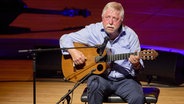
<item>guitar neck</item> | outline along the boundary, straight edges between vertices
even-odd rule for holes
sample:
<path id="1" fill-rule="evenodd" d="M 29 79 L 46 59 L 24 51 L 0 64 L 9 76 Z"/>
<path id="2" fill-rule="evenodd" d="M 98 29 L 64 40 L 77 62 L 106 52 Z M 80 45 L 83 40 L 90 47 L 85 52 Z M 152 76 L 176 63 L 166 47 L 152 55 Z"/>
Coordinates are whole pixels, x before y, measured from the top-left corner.
<path id="1" fill-rule="evenodd" d="M 129 55 L 137 55 L 139 53 L 136 52 L 134 53 L 127 53 L 123 54 L 109 55 L 107 56 L 107 60 L 105 61 L 109 62 L 117 60 L 127 59 L 131 56 Z"/>

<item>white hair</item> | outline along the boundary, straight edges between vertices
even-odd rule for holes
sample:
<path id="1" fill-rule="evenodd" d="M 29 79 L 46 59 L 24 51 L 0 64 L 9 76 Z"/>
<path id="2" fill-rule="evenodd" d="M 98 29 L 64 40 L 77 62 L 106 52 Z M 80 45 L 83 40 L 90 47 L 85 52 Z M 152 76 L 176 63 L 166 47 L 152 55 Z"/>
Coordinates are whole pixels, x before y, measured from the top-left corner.
<path id="1" fill-rule="evenodd" d="M 118 11 L 120 11 L 120 15 L 122 18 L 123 20 L 124 16 L 124 9 L 122 5 L 120 4 L 122 3 L 114 2 L 111 2 L 107 3 L 103 9 L 102 13 L 102 17 L 103 16 L 107 9 L 110 8 L 114 9 Z"/>

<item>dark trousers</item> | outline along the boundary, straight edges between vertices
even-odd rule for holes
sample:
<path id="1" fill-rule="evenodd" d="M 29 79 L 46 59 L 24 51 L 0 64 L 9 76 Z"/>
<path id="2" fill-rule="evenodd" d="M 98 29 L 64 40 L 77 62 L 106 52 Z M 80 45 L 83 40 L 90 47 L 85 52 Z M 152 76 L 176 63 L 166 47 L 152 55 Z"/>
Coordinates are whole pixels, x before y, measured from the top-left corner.
<path id="1" fill-rule="evenodd" d="M 120 96 L 121 98 L 125 99 L 128 103 L 129 104 L 144 104 L 144 96 L 142 88 L 142 86 L 134 80 L 130 78 L 126 79 L 127 78 L 118 81 L 114 81 L 106 79 L 105 79 L 102 77 L 97 75 L 93 75 L 88 78 L 87 86 L 88 88 L 88 100 L 89 104 L 102 104 L 103 100 L 104 97 L 105 99 L 105 96 L 109 96 L 108 95 L 113 93 Z"/>

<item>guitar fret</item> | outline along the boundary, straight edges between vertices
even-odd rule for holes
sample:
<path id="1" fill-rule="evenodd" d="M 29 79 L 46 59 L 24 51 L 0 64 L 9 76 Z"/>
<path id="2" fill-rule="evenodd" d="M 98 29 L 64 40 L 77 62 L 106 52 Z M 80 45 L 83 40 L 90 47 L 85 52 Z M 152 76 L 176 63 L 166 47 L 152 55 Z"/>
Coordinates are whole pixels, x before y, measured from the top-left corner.
<path id="1" fill-rule="evenodd" d="M 123 54 L 109 55 L 107 57 L 107 61 L 112 61 L 125 59 L 129 58 L 129 57 L 132 53 L 125 53 L 127 54 Z M 135 53 L 133 53 L 133 54 L 134 54 Z"/>
<path id="2" fill-rule="evenodd" d="M 121 59 L 121 55 L 118 55 L 118 60 Z"/>
<path id="3" fill-rule="evenodd" d="M 127 59 L 131 56 L 129 55 L 139 55 L 143 60 L 147 60 L 145 59 L 150 60 L 151 59 L 152 60 L 156 57 L 154 57 L 150 54 L 153 54 L 153 52 L 151 53 L 152 52 L 143 51 L 140 53 L 141 52 L 129 53 L 119 54 L 111 55 L 107 55 L 107 60 L 105 60 L 109 62 L 117 60 Z M 155 56 L 159 55 L 158 54 L 155 50 L 154 53 L 155 51 Z"/>
<path id="4" fill-rule="evenodd" d="M 111 61 L 112 59 L 111 60 L 111 55 L 110 55 L 108 56 L 107 57 L 107 61 Z"/>

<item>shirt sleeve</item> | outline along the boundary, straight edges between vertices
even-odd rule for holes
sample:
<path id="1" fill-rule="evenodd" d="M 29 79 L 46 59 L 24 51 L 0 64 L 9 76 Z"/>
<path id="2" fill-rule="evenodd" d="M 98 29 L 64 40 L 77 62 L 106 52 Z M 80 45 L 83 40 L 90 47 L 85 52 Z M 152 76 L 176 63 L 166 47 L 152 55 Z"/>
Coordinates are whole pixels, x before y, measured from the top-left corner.
<path id="1" fill-rule="evenodd" d="M 140 42 L 137 34 L 136 34 L 132 29 L 130 33 L 133 35 L 130 35 L 130 41 L 131 39 L 130 44 L 131 48 L 130 46 L 132 52 L 140 52 L 141 51 Z M 140 62 L 142 67 L 140 68 L 144 68 L 144 64 L 142 59 L 140 59 Z"/>
<path id="2" fill-rule="evenodd" d="M 102 23 L 95 23 L 97 24 L 92 24 L 88 25 L 84 28 L 78 31 L 67 34 L 63 34 L 65 35 L 61 36 L 60 41 L 60 47 L 63 48 L 74 47 L 73 43 L 76 42 L 89 45 L 91 46 L 95 45 L 100 44 L 103 42 L 105 36 L 105 32 L 103 32 L 100 30 L 104 27 L 102 27 Z"/>

